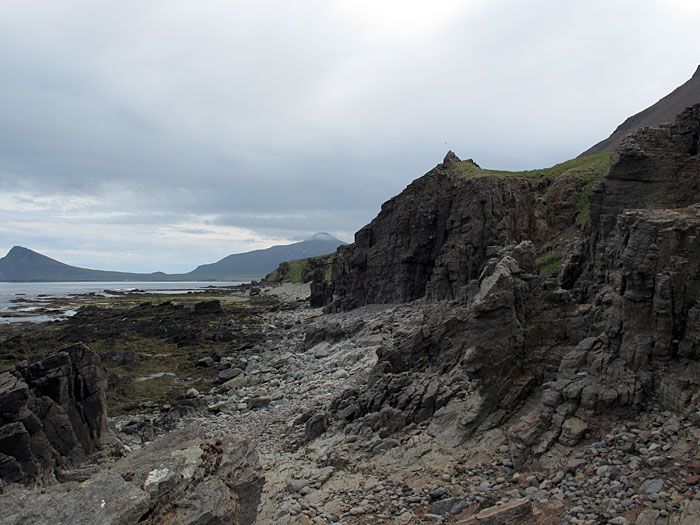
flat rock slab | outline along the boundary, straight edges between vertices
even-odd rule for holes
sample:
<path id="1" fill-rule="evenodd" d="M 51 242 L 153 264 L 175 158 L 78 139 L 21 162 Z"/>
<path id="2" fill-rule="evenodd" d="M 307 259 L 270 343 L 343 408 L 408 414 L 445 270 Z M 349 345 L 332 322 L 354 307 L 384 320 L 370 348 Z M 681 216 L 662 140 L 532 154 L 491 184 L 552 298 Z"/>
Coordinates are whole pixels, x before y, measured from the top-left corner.
<path id="1" fill-rule="evenodd" d="M 485 509 L 477 514 L 457 523 L 467 525 L 524 525 L 533 523 L 534 519 L 531 502 L 523 499 L 517 499 L 506 503 Z"/>
<path id="2" fill-rule="evenodd" d="M 194 424 L 163 437 L 144 449 L 124 458 L 82 483 L 68 483 L 50 488 L 42 493 L 37 491 L 17 490 L 0 496 L 4 524 L 50 523 L 55 524 L 109 524 L 158 523 L 183 524 L 205 523 L 209 524 L 230 523 L 250 524 L 254 521 L 264 481 L 256 454 L 247 438 L 229 437 L 211 443 L 206 441 L 203 430 Z"/>

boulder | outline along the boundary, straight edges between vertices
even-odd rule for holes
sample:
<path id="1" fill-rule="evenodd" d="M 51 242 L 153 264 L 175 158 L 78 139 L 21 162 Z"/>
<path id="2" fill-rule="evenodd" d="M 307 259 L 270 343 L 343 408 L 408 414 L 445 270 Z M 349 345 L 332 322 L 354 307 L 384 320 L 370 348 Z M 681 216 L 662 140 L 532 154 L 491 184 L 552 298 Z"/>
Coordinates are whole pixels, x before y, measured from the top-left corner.
<path id="1" fill-rule="evenodd" d="M 29 523 L 130 525 L 134 523 L 221 524 L 252 524 L 255 519 L 264 481 L 255 451 L 247 438 L 229 436 L 213 442 L 207 441 L 201 428 L 194 424 L 173 432 L 142 449 L 120 460 L 81 483 L 66 483 L 39 492 L 23 490 L 0 495 L 0 505 L 3 510 L 2 522 L 9 525 Z"/>
<path id="2" fill-rule="evenodd" d="M 569 446 L 574 446 L 583 438 L 589 427 L 584 421 L 576 417 L 572 417 L 565 420 L 562 426 L 561 434 L 559 437 L 559 441 L 563 444 Z"/>

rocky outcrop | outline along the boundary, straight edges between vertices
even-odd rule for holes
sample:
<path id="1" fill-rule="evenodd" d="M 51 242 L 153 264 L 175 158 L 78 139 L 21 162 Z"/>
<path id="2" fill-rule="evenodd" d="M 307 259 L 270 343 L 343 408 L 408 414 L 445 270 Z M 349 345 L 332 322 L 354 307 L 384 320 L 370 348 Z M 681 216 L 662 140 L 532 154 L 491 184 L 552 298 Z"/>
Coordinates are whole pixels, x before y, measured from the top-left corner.
<path id="1" fill-rule="evenodd" d="M 366 391 L 346 391 L 332 403 L 331 411 L 336 417 L 352 422 L 350 427 L 359 433 L 367 426 L 385 437 L 408 423 L 429 422 L 429 430 L 447 444 L 454 446 L 464 442 L 476 429 L 487 430 L 505 422 L 540 382 L 555 377 L 562 357 L 566 350 L 585 336 L 588 324 L 588 309 L 577 306 L 569 293 L 557 287 L 555 280 L 543 281 L 534 275 L 534 246 L 529 241 L 498 250 L 486 264 L 480 278 L 469 283 L 467 300 L 460 304 L 442 302 L 431 307 L 413 330 L 395 336 L 393 344 L 380 347 L 377 352 L 378 359 Z"/>
<path id="2" fill-rule="evenodd" d="M 75 344 L 42 358 L 26 362 L 0 374 L 0 479 L 7 483 L 18 482 L 26 485 L 51 483 L 58 471 L 82 464 L 91 456 L 113 443 L 113 437 L 107 426 L 105 408 L 106 377 L 101 367 L 99 357 L 83 344 Z"/>
<path id="3" fill-rule="evenodd" d="M 535 196 L 526 180 L 514 177 L 465 177 L 460 175 L 455 167 L 461 161 L 450 151 L 443 163 L 411 184 L 399 195 L 385 203 L 376 219 L 356 233 L 354 244 L 340 247 L 334 261 L 332 278 L 336 300 L 333 309 L 337 311 L 356 307 L 366 304 L 410 301 L 427 295 L 436 300 L 466 297 L 466 287 L 470 280 L 477 278 L 487 260 L 488 246 L 501 246 L 533 237 L 536 229 Z"/>
<path id="4" fill-rule="evenodd" d="M 126 457 L 82 483 L 66 483 L 41 492 L 16 491 L 0 496 L 0 504 L 3 510 L 2 522 L 8 524 L 42 523 L 65 524 L 120 524 L 129 525 L 134 523 L 221 524 L 234 523 L 244 525 L 254 523 L 264 481 L 255 451 L 247 438 L 230 436 L 212 441 L 206 440 L 203 431 L 194 424 L 183 429 L 172 432 L 149 446 Z"/>
<path id="5" fill-rule="evenodd" d="M 515 463 L 523 462 L 534 449 L 544 450 L 542 442 L 556 439 L 565 444 L 575 443 L 583 434 L 572 431 L 574 419 L 593 421 L 596 414 L 625 410 L 638 411 L 649 399 L 656 399 L 665 407 L 678 413 L 690 414 L 700 408 L 700 366 L 696 323 L 700 288 L 699 276 L 700 268 L 700 205 L 694 204 L 700 201 L 700 160 L 697 155 L 700 132 L 700 106 L 694 106 L 683 112 L 674 124 L 655 129 L 644 129 L 629 137 L 614 153 L 609 174 L 595 189 L 591 201 L 591 225 L 568 258 L 560 275 L 562 284 L 572 289 L 581 301 L 590 300 L 597 321 L 590 331 L 593 336 L 582 341 L 562 360 L 557 380 L 547 384 L 542 399 L 543 406 L 510 430 Z"/>
<path id="6" fill-rule="evenodd" d="M 402 193 L 386 202 L 377 217 L 369 224 L 356 233 L 354 244 L 340 247 L 333 263 L 332 280 L 334 299 L 331 310 L 337 312 L 368 304 L 403 302 L 425 297 L 430 301 L 451 300 L 466 301 L 470 281 L 478 278 L 495 249 L 530 239 L 539 246 L 547 244 L 558 247 L 574 234 L 585 188 L 597 174 L 571 169 L 549 176 L 543 175 L 503 173 L 493 174 L 479 168 L 472 160 L 462 161 L 450 151 L 442 163 L 407 187 Z"/>
<path id="7" fill-rule="evenodd" d="M 369 302 L 408 301 L 424 296 L 431 305 L 419 324 L 377 349 L 378 360 L 366 389 L 346 390 L 330 404 L 330 414 L 354 433 L 375 432 L 385 439 L 411 423 L 422 423 L 446 445 L 459 445 L 475 433 L 501 426 L 508 427 L 509 449 L 516 468 L 535 461 L 554 446 L 571 447 L 592 434 L 602 414 L 636 413 L 653 399 L 674 412 L 689 415 L 700 409 L 700 351 L 697 324 L 700 300 L 700 181 L 700 105 L 685 110 L 674 124 L 640 131 L 626 139 L 613 155 L 609 171 L 590 198 L 590 224 L 580 229 L 557 280 L 536 276 L 535 247 L 521 238 L 540 239 L 569 227 L 573 218 L 571 194 L 551 184 L 545 192 L 560 194 L 556 210 L 539 202 L 529 180 L 491 176 L 461 179 L 453 171 L 458 160 L 448 155 L 444 163 L 386 204 L 377 219 L 357 234 L 356 243 L 340 250 L 334 268 L 334 308 L 340 310 Z M 517 228 L 511 223 L 519 215 Z"/>

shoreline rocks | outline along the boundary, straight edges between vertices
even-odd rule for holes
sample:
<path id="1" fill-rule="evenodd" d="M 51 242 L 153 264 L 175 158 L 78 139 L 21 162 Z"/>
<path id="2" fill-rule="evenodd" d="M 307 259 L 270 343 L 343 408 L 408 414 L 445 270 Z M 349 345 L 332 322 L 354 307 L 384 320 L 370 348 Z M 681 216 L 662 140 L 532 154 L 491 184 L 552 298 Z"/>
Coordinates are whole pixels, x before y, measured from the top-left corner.
<path id="1" fill-rule="evenodd" d="M 107 425 L 105 394 L 107 382 L 99 357 L 85 345 L 78 343 L 63 348 L 59 351 L 41 358 L 22 363 L 0 375 L 0 479 L 9 483 L 17 482 L 26 485 L 42 485 L 54 482 L 57 470 L 80 466 L 95 454 L 117 445 Z"/>

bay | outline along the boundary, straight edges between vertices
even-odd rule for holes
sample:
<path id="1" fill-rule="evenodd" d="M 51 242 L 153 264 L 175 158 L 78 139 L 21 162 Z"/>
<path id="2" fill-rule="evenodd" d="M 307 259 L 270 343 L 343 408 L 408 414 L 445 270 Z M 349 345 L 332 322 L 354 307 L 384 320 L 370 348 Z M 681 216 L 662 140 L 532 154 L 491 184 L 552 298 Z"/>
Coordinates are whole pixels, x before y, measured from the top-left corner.
<path id="1" fill-rule="evenodd" d="M 51 298 L 63 298 L 91 293 L 108 295 L 112 292 L 125 292 L 142 291 L 150 293 L 181 293 L 201 291 L 211 287 L 227 287 L 236 286 L 245 283 L 240 281 L 222 282 L 216 281 L 212 282 L 192 281 L 170 282 L 134 282 L 121 281 L 117 282 L 0 282 L 0 323 L 15 322 L 41 322 L 72 314 L 70 310 L 56 315 L 37 315 L 31 312 L 41 309 L 43 300 L 47 301 Z M 27 299 L 29 302 L 17 302 L 18 299 Z M 13 312 L 13 316 L 8 316 L 8 312 Z"/>

